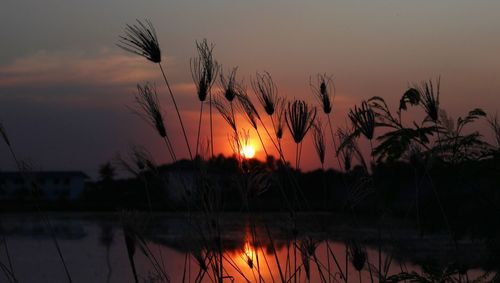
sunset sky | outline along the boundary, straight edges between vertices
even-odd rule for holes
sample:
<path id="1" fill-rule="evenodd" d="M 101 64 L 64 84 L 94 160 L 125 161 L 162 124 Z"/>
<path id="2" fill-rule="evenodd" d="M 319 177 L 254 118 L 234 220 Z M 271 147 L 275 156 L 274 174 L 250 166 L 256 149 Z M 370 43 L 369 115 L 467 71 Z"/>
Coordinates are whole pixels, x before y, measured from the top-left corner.
<path id="1" fill-rule="evenodd" d="M 334 105 L 333 125 L 345 125 L 347 110 L 362 100 L 377 95 L 385 98 L 396 109 L 399 97 L 411 83 L 441 76 L 441 104 L 451 116 L 462 115 L 474 107 L 480 107 L 493 114 L 500 109 L 500 1 L 443 0 L 439 1 L 266 1 L 262 0 L 250 1 L 219 0 L 215 1 L 93 1 L 21 1 L 7 0 L 2 2 L 0 13 L 0 117 L 19 156 L 40 170 L 82 170 L 95 177 L 99 165 L 114 158 L 118 152 L 126 153 L 132 144 L 142 145 L 150 149 L 158 163 L 168 161 L 168 154 L 162 142 L 151 128 L 130 111 L 138 83 L 149 81 L 156 83 L 166 116 L 166 124 L 178 156 L 188 156 L 175 113 L 156 65 L 117 48 L 116 44 L 127 23 L 134 23 L 135 19 L 150 19 L 156 28 L 163 53 L 164 66 L 180 105 L 192 148 L 195 144 L 199 105 L 189 69 L 189 59 L 196 56 L 195 41 L 206 38 L 215 44 L 214 56 L 226 68 L 239 67 L 238 75 L 250 88 L 249 81 L 256 71 L 269 71 L 282 96 L 304 99 L 316 104 L 309 87 L 309 77 L 319 73 L 328 73 L 334 77 L 337 93 Z M 215 150 L 228 154 L 227 137 L 229 131 L 222 119 L 216 115 Z M 307 171 L 320 166 L 309 136 L 305 142 L 301 166 Z M 15 169 L 5 146 L 0 146 L 0 170 Z M 293 161 L 292 139 L 286 132 L 285 154 Z M 264 157 L 255 132 L 249 132 L 259 158 Z M 207 137 L 209 126 L 205 123 L 202 134 Z M 327 166 L 333 166 L 329 147 Z M 271 152 L 273 146 L 265 139 Z"/>

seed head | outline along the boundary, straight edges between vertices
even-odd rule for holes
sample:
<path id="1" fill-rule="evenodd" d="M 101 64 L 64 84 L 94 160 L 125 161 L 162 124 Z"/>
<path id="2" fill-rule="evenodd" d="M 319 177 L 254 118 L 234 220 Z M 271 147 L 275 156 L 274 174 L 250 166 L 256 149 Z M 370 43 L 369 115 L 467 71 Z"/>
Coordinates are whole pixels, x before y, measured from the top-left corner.
<path id="1" fill-rule="evenodd" d="M 422 83 L 420 87 L 416 87 L 420 95 L 421 99 L 420 101 L 422 106 L 427 114 L 429 119 L 434 122 L 438 121 L 439 117 L 439 106 L 440 84 L 440 78 L 438 77 L 436 81 L 436 88 L 431 80 Z"/>
<path id="2" fill-rule="evenodd" d="M 366 101 L 363 101 L 359 109 L 356 105 L 353 110 L 352 108 L 348 115 L 355 129 L 363 134 L 367 139 L 372 140 L 374 135 L 375 123 L 375 114 L 373 110 Z"/>
<path id="3" fill-rule="evenodd" d="M 209 44 L 205 38 L 201 43 L 196 42 L 198 53 L 198 57 L 191 59 L 190 63 L 192 78 L 196 85 L 198 97 L 200 101 L 205 101 L 208 94 L 217 76 L 219 70 L 219 66 L 217 62 L 213 57 L 213 52 L 214 44 Z"/>
<path id="4" fill-rule="evenodd" d="M 232 130 L 236 132 L 237 131 L 236 126 L 236 122 L 230 108 L 230 104 L 228 107 L 228 102 L 222 98 L 217 98 L 214 100 L 214 104 L 217 109 L 226 122 L 227 122 L 232 129 Z"/>
<path id="5" fill-rule="evenodd" d="M 286 103 L 285 99 L 281 99 L 277 104 L 276 111 L 277 115 L 275 116 L 276 120 L 276 135 L 278 139 L 282 139 L 284 131 L 285 119 Z"/>
<path id="6" fill-rule="evenodd" d="M 153 26 L 149 20 L 144 20 L 144 23 L 137 19 L 137 24 L 131 25 L 127 24 L 125 30 L 125 35 L 120 37 L 119 43 L 117 45 L 121 48 L 127 51 L 138 55 L 143 57 L 152 62 L 157 63 L 161 63 L 161 52 L 155 30 Z"/>
<path id="7" fill-rule="evenodd" d="M 323 128 L 320 120 L 318 119 L 313 125 L 312 129 L 313 131 L 313 140 L 316 151 L 320 160 L 321 164 L 324 164 L 325 158 L 325 153 L 326 149 L 324 136 L 323 132 Z"/>
<path id="8" fill-rule="evenodd" d="M 288 103 L 288 107 L 285 116 L 287 125 L 294 139 L 295 143 L 300 143 L 303 139 L 312 125 L 316 117 L 316 108 L 310 109 L 309 105 L 304 101 L 300 100 L 296 100 L 292 103 Z"/>
<path id="9" fill-rule="evenodd" d="M 227 75 L 227 79 L 221 71 L 220 80 L 220 82 L 224 93 L 224 97 L 229 101 L 233 101 L 233 100 L 236 95 L 238 86 L 236 81 L 236 77 L 237 67 L 234 67 L 231 72 Z"/>
<path id="10" fill-rule="evenodd" d="M 330 114 L 332 110 L 332 102 L 335 97 L 335 87 L 331 77 L 325 74 L 318 74 L 314 82 L 310 78 L 310 86 L 312 91 L 318 99 L 325 114 Z"/>
<path id="11" fill-rule="evenodd" d="M 264 74 L 256 73 L 256 79 L 252 81 L 252 87 L 259 101 L 265 110 L 266 113 L 271 116 L 275 111 L 276 104 L 279 100 L 277 92 L 278 92 L 276 85 L 274 84 L 271 75 L 267 72 L 262 73 Z"/>
<path id="12" fill-rule="evenodd" d="M 166 137 L 167 134 L 164 125 L 162 113 L 156 91 L 155 87 L 150 85 L 151 84 L 147 83 L 142 86 L 139 83 L 137 86 L 138 92 L 135 97 L 135 100 L 139 108 L 137 111 L 133 111 L 149 123 L 152 127 L 156 129 L 158 133 L 161 137 Z"/>
<path id="13" fill-rule="evenodd" d="M 255 129 L 257 129 L 257 119 L 260 120 L 260 117 L 254 105 L 248 96 L 244 88 L 241 88 L 240 92 L 236 95 L 237 98 L 239 103 L 237 105 L 239 109 L 244 115 L 248 121 L 252 126 Z"/>

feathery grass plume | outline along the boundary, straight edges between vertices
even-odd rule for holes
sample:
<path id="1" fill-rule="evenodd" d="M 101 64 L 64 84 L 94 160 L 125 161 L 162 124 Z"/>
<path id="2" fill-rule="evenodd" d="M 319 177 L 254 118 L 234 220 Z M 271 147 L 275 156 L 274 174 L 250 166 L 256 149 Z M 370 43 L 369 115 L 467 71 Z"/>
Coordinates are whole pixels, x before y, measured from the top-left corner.
<path id="1" fill-rule="evenodd" d="M 340 145 L 338 149 L 337 154 L 338 155 L 340 154 L 343 160 L 343 165 L 346 172 L 350 170 L 352 166 L 352 160 L 354 156 L 366 170 L 367 167 L 366 162 L 356 141 L 356 136 L 354 131 L 347 128 L 339 128 L 337 131 L 337 135 L 340 142 Z"/>
<path id="2" fill-rule="evenodd" d="M 138 110 L 134 110 L 134 112 L 146 121 L 151 126 L 156 129 L 158 133 L 165 141 L 168 149 L 171 156 L 174 161 L 176 160 L 176 156 L 169 139 L 164 124 L 162 112 L 158 98 L 155 86 L 147 83 L 142 86 L 139 83 L 137 86 L 138 92 L 135 97 L 135 100 L 139 108 Z"/>
<path id="3" fill-rule="evenodd" d="M 352 264 L 357 271 L 361 271 L 363 269 L 367 259 L 367 254 L 357 241 L 353 240 L 353 241 L 348 242 L 350 259 Z"/>
<path id="4" fill-rule="evenodd" d="M 7 145 L 8 147 L 9 145 L 10 148 L 11 144 L 6 131 L 4 126 L 2 122 L 0 122 L 0 134 Z"/>
<path id="5" fill-rule="evenodd" d="M 238 92 L 236 96 L 239 103 L 237 105 L 239 109 L 239 111 L 243 112 L 244 116 L 254 129 L 257 129 L 257 119 L 261 119 L 260 118 L 259 114 L 253 103 L 248 96 L 245 89 L 241 87 L 240 92 Z"/>
<path id="6" fill-rule="evenodd" d="M 229 73 L 226 78 L 221 70 L 220 79 L 220 83 L 222 87 L 224 93 L 224 97 L 230 102 L 232 102 L 236 95 L 238 90 L 238 85 L 236 79 L 236 74 L 238 67 L 234 67 Z"/>
<path id="7" fill-rule="evenodd" d="M 253 103 L 248 96 L 245 89 L 242 86 L 236 96 L 239 103 L 237 104 L 239 111 L 243 112 L 244 116 L 254 129 L 256 132 L 262 147 L 266 156 L 269 156 L 268 152 L 263 141 L 257 126 L 257 120 L 259 120 L 263 126 L 264 125 L 258 112 Z M 264 127 L 267 133 L 268 133 L 267 129 Z M 274 145 L 274 140 L 273 143 Z"/>
<path id="8" fill-rule="evenodd" d="M 138 175 L 142 172 L 147 171 L 147 170 L 157 172 L 157 167 L 153 159 L 151 154 L 148 150 L 141 146 L 134 145 L 132 146 L 127 158 L 125 158 L 120 155 L 116 156 L 116 163 L 124 169 L 130 173 L 134 175 Z"/>
<path id="9" fill-rule="evenodd" d="M 233 131 L 237 132 L 236 123 L 234 116 L 231 111 L 231 107 L 228 102 L 225 101 L 228 101 L 220 98 L 215 98 L 214 100 L 214 104 L 216 108 L 225 121 L 226 121 Z"/>
<path id="10" fill-rule="evenodd" d="M 161 52 L 158 41 L 155 29 L 149 20 L 141 21 L 136 19 L 137 23 L 132 25 L 127 24 L 125 30 L 125 35 L 120 37 L 119 43 L 117 45 L 121 48 L 127 51 L 138 55 L 143 57 L 152 62 L 157 63 L 161 63 Z"/>
<path id="11" fill-rule="evenodd" d="M 251 80 L 252 87 L 259 101 L 265 110 L 266 113 L 271 116 L 275 112 L 276 106 L 280 99 L 278 96 L 278 92 L 277 87 L 274 83 L 271 76 L 267 71 L 261 74 L 257 72 L 255 80 Z"/>
<path id="12" fill-rule="evenodd" d="M 304 100 L 296 100 L 292 103 L 288 102 L 288 107 L 285 115 L 285 119 L 289 130 L 294 140 L 297 144 L 301 142 L 313 124 L 315 120 L 316 116 L 316 109 L 314 106 L 311 110 L 309 106 Z"/>
<path id="13" fill-rule="evenodd" d="M 132 222 L 132 216 L 127 213 L 123 213 L 122 217 L 123 227 L 123 232 L 125 243 L 127 253 L 129 261 L 131 267 L 135 282 L 137 283 L 139 282 L 134 257 L 136 249 L 137 244 L 137 240 L 135 234 L 134 228 Z"/>
<path id="14" fill-rule="evenodd" d="M 142 86 L 139 84 L 137 84 L 137 89 L 138 91 L 135 97 L 135 101 L 139 107 L 139 111 L 135 111 L 135 113 L 142 117 L 145 120 L 154 128 L 156 129 L 158 133 L 162 138 L 167 136 L 166 130 L 164 124 L 163 117 L 160 105 L 155 87 L 148 83 L 147 83 Z"/>
<path id="15" fill-rule="evenodd" d="M 285 121 L 286 104 L 286 100 L 285 99 L 281 99 L 276 105 L 276 111 L 275 111 L 277 115 L 275 115 L 276 120 L 275 127 L 275 131 L 278 141 L 282 139 L 284 131 Z"/>
<path id="16" fill-rule="evenodd" d="M 306 278 L 310 281 L 310 259 L 312 258 L 316 265 L 321 278 L 321 282 L 327 282 L 321 270 L 321 268 L 318 260 L 315 253 L 318 246 L 319 242 L 314 240 L 310 237 L 305 237 L 307 238 L 302 239 L 299 244 L 298 247 L 306 274 Z"/>
<path id="17" fill-rule="evenodd" d="M 307 250 L 306 243 L 303 241 L 301 241 L 299 245 L 299 250 L 302 262 L 303 268 L 304 266 L 304 272 L 305 270 L 307 280 L 310 281 L 310 257 Z"/>
<path id="18" fill-rule="evenodd" d="M 326 74 L 318 74 L 314 82 L 312 78 L 310 78 L 310 87 L 312 91 L 315 95 L 319 101 L 325 114 L 330 114 L 332 110 L 332 104 L 335 97 L 335 87 L 332 78 Z"/>
<path id="19" fill-rule="evenodd" d="M 316 116 L 316 109 L 314 106 L 311 110 L 308 104 L 304 101 L 300 100 L 296 100 L 292 103 L 288 102 L 288 107 L 285 115 L 285 119 L 290 132 L 296 144 L 296 162 L 295 166 L 298 171 L 300 164 L 300 160 L 302 145 L 302 141 L 308 131 L 312 126 L 315 120 Z"/>
<path id="20" fill-rule="evenodd" d="M 367 139 L 371 141 L 374 136 L 374 132 L 376 124 L 375 119 L 375 114 L 373 110 L 369 104 L 365 101 L 363 101 L 360 108 L 356 106 L 350 110 L 348 115 L 353 125 L 357 132 L 362 133 Z"/>
<path id="21" fill-rule="evenodd" d="M 274 114 L 278 105 L 283 99 L 278 96 L 278 91 L 277 87 L 273 81 L 271 75 L 267 72 L 261 73 L 263 74 L 257 72 L 255 79 L 251 81 L 252 86 L 254 93 L 258 100 L 261 105 L 263 106 L 265 113 L 269 115 L 274 129 L 275 127 L 273 118 L 273 114 Z M 280 156 L 281 158 L 283 154 L 279 146 L 278 146 L 269 132 L 263 120 L 259 116 L 258 118 L 261 123 L 263 128 Z"/>
<path id="22" fill-rule="evenodd" d="M 119 43 L 117 45 L 121 48 L 127 51 L 145 58 L 153 63 L 157 63 L 166 84 L 179 120 L 183 133 L 186 145 L 191 159 L 193 158 L 186 132 L 175 98 L 161 63 L 161 52 L 155 30 L 152 24 L 149 20 L 144 20 L 145 24 L 137 19 L 137 25 L 127 25 L 125 29 L 125 35 L 120 37 Z"/>
<path id="23" fill-rule="evenodd" d="M 203 103 L 209 95 L 211 97 L 211 89 L 215 81 L 219 71 L 219 66 L 213 57 L 213 52 L 214 44 L 209 44 L 207 40 L 203 38 L 202 42 L 196 42 L 196 46 L 198 51 L 198 57 L 190 60 L 190 65 L 192 77 L 197 89 L 197 94 L 200 101 L 200 109 L 196 150 L 196 155 L 198 155 L 198 149 L 200 140 L 201 122 L 203 111 Z M 213 135 L 212 112 L 212 98 L 210 97 L 210 106 L 209 110 L 210 114 L 210 144 L 212 156 L 214 155 L 213 144 Z"/>
<path id="24" fill-rule="evenodd" d="M 194 82 L 196 86 L 197 90 L 198 97 L 201 102 L 205 101 L 208 94 L 215 81 L 219 71 L 219 66 L 217 62 L 213 57 L 213 52 L 214 44 L 209 45 L 206 39 L 201 42 L 196 42 L 196 46 L 198 51 L 198 57 L 190 59 L 191 74 Z"/>
<path id="25" fill-rule="evenodd" d="M 156 171 L 157 167 L 153 159 L 152 155 L 148 150 L 141 146 L 133 146 L 132 149 L 132 157 L 137 167 L 140 171 L 147 170 Z"/>
<path id="26" fill-rule="evenodd" d="M 420 101 L 421 105 L 424 109 L 430 120 L 434 122 L 437 122 L 439 118 L 439 107 L 440 85 L 440 76 L 436 80 L 435 84 L 430 80 L 424 82 L 420 85 L 422 86 L 418 86 L 414 89 L 417 89 L 420 95 Z"/>
<path id="27" fill-rule="evenodd" d="M 325 141 L 324 137 L 322 124 L 320 120 L 318 118 L 315 123 L 314 123 L 312 127 L 313 133 L 313 140 L 315 148 L 321 163 L 321 166 L 324 167 L 325 155 L 326 146 L 325 145 Z"/>

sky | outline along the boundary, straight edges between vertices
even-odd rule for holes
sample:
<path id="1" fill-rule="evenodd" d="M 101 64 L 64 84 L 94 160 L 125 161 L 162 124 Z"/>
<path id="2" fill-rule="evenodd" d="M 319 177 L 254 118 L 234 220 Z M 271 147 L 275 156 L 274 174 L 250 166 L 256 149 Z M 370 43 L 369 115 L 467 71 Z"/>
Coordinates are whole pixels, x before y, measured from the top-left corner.
<path id="1" fill-rule="evenodd" d="M 217 61 L 227 69 L 238 66 L 238 75 L 247 85 L 256 72 L 268 71 L 277 85 L 280 95 L 316 103 L 309 86 L 309 78 L 321 72 L 333 75 L 336 88 L 333 119 L 334 126 L 345 125 L 347 111 L 356 104 L 375 95 L 384 97 L 394 110 L 401 95 L 410 84 L 441 76 L 441 104 L 451 116 L 456 117 L 475 107 L 480 107 L 493 115 L 500 108 L 500 2 L 453 0 L 429 1 L 263 1 L 214 0 L 210 1 L 141 1 L 5 0 L 0 13 L 0 117 L 20 158 L 31 163 L 35 170 L 82 170 L 94 178 L 100 164 L 112 160 L 118 153 L 126 154 L 132 145 L 141 145 L 150 150 L 158 163 L 168 162 L 168 152 L 152 128 L 132 112 L 137 83 L 151 82 L 157 85 L 165 116 L 166 124 L 178 156 L 187 157 L 187 152 L 175 114 L 157 66 L 118 48 L 116 44 L 126 25 L 138 19 L 149 19 L 155 25 L 163 55 L 164 66 L 182 112 L 191 145 L 195 145 L 199 105 L 190 73 L 189 59 L 196 56 L 195 42 L 205 38 L 215 44 L 214 54 Z M 231 152 L 227 144 L 228 129 L 218 115 L 215 119 L 215 151 L 227 154 Z M 306 138 L 301 163 L 304 171 L 319 167 L 318 159 L 314 153 L 311 138 Z M 15 166 L 5 146 L 0 146 L 0 170 L 13 170 Z M 259 158 L 265 157 L 255 133 L 249 132 Z M 294 160 L 292 142 L 286 132 L 285 155 Z M 207 139 L 208 125 L 204 123 L 201 136 Z M 327 167 L 334 166 L 333 158 L 327 158 Z M 264 141 L 272 151 L 272 145 L 264 135 Z"/>

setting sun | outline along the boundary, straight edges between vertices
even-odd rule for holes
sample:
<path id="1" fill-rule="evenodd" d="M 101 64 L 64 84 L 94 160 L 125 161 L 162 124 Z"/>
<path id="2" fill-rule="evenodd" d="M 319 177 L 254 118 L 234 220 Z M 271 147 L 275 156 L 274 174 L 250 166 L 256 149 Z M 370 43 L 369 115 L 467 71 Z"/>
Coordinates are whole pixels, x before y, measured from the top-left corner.
<path id="1" fill-rule="evenodd" d="M 241 154 L 246 158 L 253 158 L 255 155 L 255 150 L 253 146 L 250 145 L 246 145 L 242 147 Z"/>

